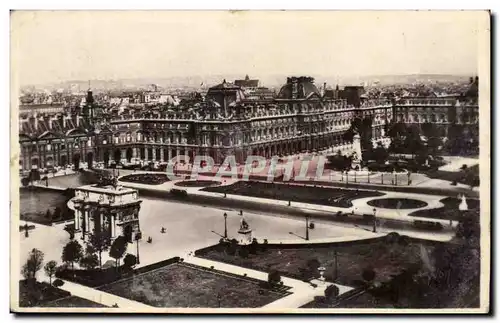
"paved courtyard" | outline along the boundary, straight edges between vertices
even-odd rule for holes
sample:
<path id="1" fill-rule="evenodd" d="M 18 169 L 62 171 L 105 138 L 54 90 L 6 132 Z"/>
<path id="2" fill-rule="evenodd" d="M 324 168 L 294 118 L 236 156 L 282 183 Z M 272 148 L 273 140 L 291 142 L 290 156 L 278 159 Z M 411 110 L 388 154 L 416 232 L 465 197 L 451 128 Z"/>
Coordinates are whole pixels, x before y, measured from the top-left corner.
<path id="1" fill-rule="evenodd" d="M 217 243 L 224 233 L 224 211 L 228 214 L 227 221 L 228 233 L 229 237 L 236 237 L 241 218 L 237 210 L 225 210 L 216 208 L 177 203 L 153 198 L 143 198 L 140 214 L 141 218 L 140 222 L 143 239 L 139 244 L 141 266 L 176 256 L 183 256 L 200 248 Z M 291 232 L 303 237 L 305 233 L 305 221 L 244 212 L 245 219 L 253 230 L 254 236 L 259 239 L 280 240 L 286 241 L 300 239 Z M 45 254 L 45 261 L 54 260 L 61 264 L 61 256 L 62 248 L 69 240 L 69 234 L 63 230 L 62 225 L 48 227 L 37 225 L 35 230 L 31 231 L 28 238 L 21 236 L 20 260 L 22 264 L 29 251 L 35 248 L 41 249 Z M 326 239 L 346 236 L 351 237 L 355 236 L 364 237 L 373 235 L 365 230 L 353 227 L 345 227 L 322 223 L 316 225 L 315 229 L 309 231 L 310 239 Z M 136 245 L 130 244 L 126 252 L 136 254 Z M 109 259 L 107 253 L 103 253 L 103 264 Z M 151 245 L 146 241 L 149 236 L 153 239 Z M 162 226 L 166 228 L 166 233 L 161 233 Z M 39 278 L 44 276 L 41 270 Z"/>

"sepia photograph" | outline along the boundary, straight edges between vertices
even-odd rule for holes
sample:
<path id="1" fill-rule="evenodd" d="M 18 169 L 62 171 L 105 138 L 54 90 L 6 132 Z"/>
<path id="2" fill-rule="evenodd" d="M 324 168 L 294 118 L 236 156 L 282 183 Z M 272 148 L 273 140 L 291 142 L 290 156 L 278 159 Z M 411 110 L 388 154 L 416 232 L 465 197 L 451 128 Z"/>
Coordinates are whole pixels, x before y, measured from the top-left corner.
<path id="1" fill-rule="evenodd" d="M 490 309 L 491 252 L 490 179 L 490 11 L 201 11 L 56 11 L 14 10 L 10 12 L 10 311 L 17 313 L 356 313 L 488 313 Z"/>

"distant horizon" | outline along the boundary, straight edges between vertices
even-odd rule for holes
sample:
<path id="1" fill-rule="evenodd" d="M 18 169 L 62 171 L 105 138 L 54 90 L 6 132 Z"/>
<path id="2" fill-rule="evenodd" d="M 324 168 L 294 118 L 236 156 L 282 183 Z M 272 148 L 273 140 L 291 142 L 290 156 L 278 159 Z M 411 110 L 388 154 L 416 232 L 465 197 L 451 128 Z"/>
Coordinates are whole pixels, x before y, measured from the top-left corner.
<path id="1" fill-rule="evenodd" d="M 276 75 L 278 74 L 260 76 L 248 73 L 244 75 L 218 74 L 203 75 L 181 76 L 150 77 L 144 76 L 125 78 L 111 78 L 77 79 L 71 79 L 51 82 L 40 84 L 29 84 L 21 85 L 20 88 L 37 87 L 52 87 L 60 85 L 78 84 L 90 82 L 92 88 L 92 82 L 138 82 L 143 81 L 144 86 L 156 84 L 146 81 L 164 81 L 176 79 L 190 80 L 199 79 L 211 79 L 220 78 L 219 83 L 204 84 L 204 86 L 209 86 L 218 84 L 225 79 L 228 82 L 233 83 L 235 80 L 242 79 L 247 75 L 252 79 L 256 79 L 260 81 L 260 86 L 267 86 L 260 80 L 268 78 L 281 78 L 284 80 L 280 83 L 273 83 L 268 85 L 275 86 L 285 84 L 287 77 L 292 77 L 309 76 L 314 78 L 314 82 L 318 85 L 322 84 L 324 79 L 336 79 L 340 80 L 359 79 L 360 82 L 369 82 L 377 78 L 431 77 L 436 79 L 441 78 L 468 78 L 477 76 L 477 73 L 465 74 L 422 73 L 400 74 L 372 75 L 332 76 L 318 75 Z M 173 84 L 170 86 L 196 86 L 186 84 L 181 81 L 180 84 Z M 330 85 L 336 85 L 335 83 L 326 83 Z M 321 82 L 318 82 L 318 78 L 322 80 Z M 349 85 L 347 84 L 338 84 L 341 85 Z"/>
<path id="2" fill-rule="evenodd" d="M 490 17 L 487 11 L 243 11 L 239 12 L 223 11 L 12 11 L 11 16 L 11 38 L 13 83 L 22 86 L 50 84 L 80 80 L 112 81 L 117 80 L 188 78 L 208 78 L 212 75 L 254 75 L 265 82 L 276 76 L 307 75 L 316 76 L 318 81 L 339 79 L 366 78 L 371 76 L 426 75 L 476 75 L 478 70 L 478 34 Z"/>

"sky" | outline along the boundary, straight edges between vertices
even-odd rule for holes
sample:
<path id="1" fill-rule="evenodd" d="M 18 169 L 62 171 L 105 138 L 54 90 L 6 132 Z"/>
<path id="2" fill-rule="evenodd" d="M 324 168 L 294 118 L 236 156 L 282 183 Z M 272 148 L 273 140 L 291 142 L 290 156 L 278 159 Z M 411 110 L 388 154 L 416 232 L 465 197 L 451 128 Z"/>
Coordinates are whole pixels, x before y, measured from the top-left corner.
<path id="1" fill-rule="evenodd" d="M 11 69 L 13 78 L 21 85 L 40 84 L 70 80 L 178 77 L 236 74 L 264 77 L 268 75 L 315 75 L 342 76 L 429 74 L 473 75 L 477 73 L 479 32 L 484 31 L 484 23 L 489 19 L 486 12 L 437 12 L 419 11 L 396 12 L 282 11 L 192 12 L 172 11 L 16 11 L 11 14 Z"/>

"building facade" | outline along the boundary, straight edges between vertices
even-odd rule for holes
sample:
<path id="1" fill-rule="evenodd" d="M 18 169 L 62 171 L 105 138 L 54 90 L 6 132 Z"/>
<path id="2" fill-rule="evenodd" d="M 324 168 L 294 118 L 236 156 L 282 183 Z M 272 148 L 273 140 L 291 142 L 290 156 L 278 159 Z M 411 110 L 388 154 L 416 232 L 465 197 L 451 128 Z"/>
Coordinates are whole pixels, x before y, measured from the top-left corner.
<path id="1" fill-rule="evenodd" d="M 131 163 L 142 161 L 167 162 L 178 156 L 188 156 L 191 161 L 198 155 L 211 156 L 218 165 L 229 155 L 235 155 L 237 163 L 243 163 L 249 155 L 272 156 L 316 151 L 331 147 L 343 147 L 351 142 L 345 135 L 355 120 L 369 121 L 370 140 L 377 140 L 384 137 L 387 125 L 397 122 L 417 125 L 424 128 L 429 124 L 438 129 L 438 135 L 445 137 L 453 127 L 453 134 L 462 131 L 477 135 L 479 117 L 477 91 L 465 95 L 442 98 L 432 97 L 418 98 L 366 98 L 362 87 L 348 87 L 343 90 L 318 90 L 311 77 L 290 77 L 275 97 L 258 98 L 246 95 L 244 88 L 225 81 L 209 89 L 205 96 L 198 96 L 187 104 L 128 105 L 120 108 L 111 107 L 97 113 L 90 90 L 84 108 L 77 110 L 68 110 L 52 114 L 34 112 L 20 115 L 20 139 L 21 149 L 20 168 L 27 171 L 34 167 L 44 168 L 82 161 L 89 163 L 93 161 Z M 258 85 L 254 80 L 241 80 L 246 85 Z"/>

